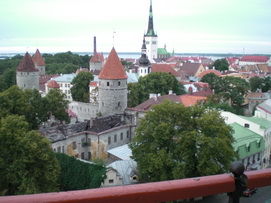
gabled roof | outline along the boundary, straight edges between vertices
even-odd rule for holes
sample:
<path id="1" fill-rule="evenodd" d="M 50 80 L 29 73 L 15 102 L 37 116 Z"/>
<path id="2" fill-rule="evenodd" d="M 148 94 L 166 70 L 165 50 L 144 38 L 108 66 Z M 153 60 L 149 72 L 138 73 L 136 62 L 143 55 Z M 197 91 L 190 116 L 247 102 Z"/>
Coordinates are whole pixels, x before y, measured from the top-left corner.
<path id="1" fill-rule="evenodd" d="M 91 81 L 89 84 L 89 86 L 97 87 L 98 86 L 98 82 L 94 81 Z"/>
<path id="2" fill-rule="evenodd" d="M 33 58 L 32 58 L 34 63 L 36 63 L 36 65 L 41 66 L 45 66 L 45 63 L 41 54 L 39 51 L 39 50 L 38 48 L 33 56 Z"/>
<path id="3" fill-rule="evenodd" d="M 102 69 L 99 75 L 99 79 L 107 79 L 111 80 L 118 79 L 126 79 L 128 78 L 124 68 L 121 62 L 120 61 L 118 56 L 114 48 L 112 48 L 112 49 L 105 64 Z"/>
<path id="4" fill-rule="evenodd" d="M 60 87 L 56 81 L 54 80 L 50 80 L 47 85 L 48 88 L 59 88 Z"/>
<path id="5" fill-rule="evenodd" d="M 258 117 L 252 117 L 240 116 L 240 117 L 256 124 L 260 125 L 260 128 L 265 129 L 271 128 L 271 122 L 265 119 Z"/>
<path id="6" fill-rule="evenodd" d="M 244 55 L 240 60 L 240 61 L 253 62 L 259 62 L 266 63 L 270 58 L 266 56 L 256 56 L 248 55 Z"/>
<path id="7" fill-rule="evenodd" d="M 180 77 L 180 76 L 171 65 L 167 64 L 159 64 L 153 63 L 152 66 L 152 72 L 164 72 L 169 73 L 175 76 L 176 77 Z"/>
<path id="8" fill-rule="evenodd" d="M 35 65 L 29 53 L 27 51 L 25 55 L 26 56 L 24 56 L 19 65 L 17 69 L 17 71 L 26 72 L 38 72 L 39 70 L 35 68 Z"/>
<path id="9" fill-rule="evenodd" d="M 202 77 L 206 75 L 206 74 L 213 73 L 218 76 L 222 75 L 221 74 L 220 72 L 214 69 L 209 69 L 211 70 L 206 70 L 199 74 L 198 77 L 202 79 Z"/>
<path id="10" fill-rule="evenodd" d="M 179 74 L 184 73 L 189 76 L 195 76 L 195 74 L 196 74 L 198 70 L 201 65 L 201 63 L 191 63 L 187 62 L 189 63 L 182 63 L 182 65 L 178 67 L 180 67 L 180 70 L 178 72 Z"/>

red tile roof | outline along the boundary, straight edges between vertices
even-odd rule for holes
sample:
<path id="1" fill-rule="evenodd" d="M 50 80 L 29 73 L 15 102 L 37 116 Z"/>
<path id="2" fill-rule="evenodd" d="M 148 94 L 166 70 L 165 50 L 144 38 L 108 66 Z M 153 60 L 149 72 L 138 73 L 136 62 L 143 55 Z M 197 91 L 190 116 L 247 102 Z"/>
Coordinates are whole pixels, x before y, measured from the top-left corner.
<path id="1" fill-rule="evenodd" d="M 39 49 L 37 49 L 35 53 L 36 54 L 34 54 L 32 59 L 34 63 L 35 63 L 39 66 L 45 66 L 45 63 L 41 54 L 39 51 Z"/>
<path id="2" fill-rule="evenodd" d="M 240 60 L 240 61 L 253 62 L 259 62 L 266 63 L 270 58 L 271 57 L 263 56 L 258 56 L 244 55 Z"/>
<path id="3" fill-rule="evenodd" d="M 111 80 L 118 79 L 126 79 L 128 78 L 124 68 L 121 62 L 120 61 L 118 56 L 114 48 L 112 48 L 112 49 L 105 64 L 102 69 L 98 77 L 100 79 L 107 79 Z"/>
<path id="4" fill-rule="evenodd" d="M 191 106 L 197 104 L 197 102 L 202 100 L 206 100 L 208 98 L 205 96 L 198 96 L 187 94 L 183 95 L 180 96 L 181 101 L 184 106 Z"/>
<path id="5" fill-rule="evenodd" d="M 203 76 L 210 73 L 214 73 L 215 75 L 219 76 L 222 74 L 220 72 L 214 69 L 212 69 L 204 71 L 197 76 L 202 79 Z"/>
<path id="6" fill-rule="evenodd" d="M 89 86 L 96 86 L 94 87 L 98 86 L 98 83 L 94 81 L 91 81 L 89 84 Z"/>
<path id="7" fill-rule="evenodd" d="M 27 51 L 25 55 L 26 56 L 24 56 L 19 65 L 17 69 L 17 71 L 26 72 L 39 72 L 39 70 L 35 68 L 34 62 L 33 61 L 31 57 Z"/>
<path id="8" fill-rule="evenodd" d="M 104 58 L 103 53 L 97 53 L 96 50 L 90 60 L 90 62 L 95 63 L 100 63 L 104 61 Z"/>
<path id="9" fill-rule="evenodd" d="M 180 76 L 174 69 L 171 65 L 167 64 L 159 64 L 153 63 L 152 66 L 152 72 L 164 72 L 169 73 L 175 76 L 176 77 L 180 77 Z"/>
<path id="10" fill-rule="evenodd" d="M 60 87 L 56 81 L 54 80 L 50 80 L 47 85 L 48 88 L 59 88 Z"/>

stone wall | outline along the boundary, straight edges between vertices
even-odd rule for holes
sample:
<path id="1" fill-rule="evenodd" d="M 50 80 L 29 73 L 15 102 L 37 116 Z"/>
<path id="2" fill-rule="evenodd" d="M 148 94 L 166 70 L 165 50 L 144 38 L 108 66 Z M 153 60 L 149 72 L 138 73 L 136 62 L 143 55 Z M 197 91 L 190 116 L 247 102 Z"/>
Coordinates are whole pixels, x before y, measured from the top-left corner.
<path id="1" fill-rule="evenodd" d="M 99 112 L 98 109 L 98 104 L 96 103 L 86 103 L 73 101 L 69 103 L 69 109 L 73 111 L 72 112 L 76 114 L 79 122 L 86 121 L 84 120 L 89 120 L 89 119 L 97 117 Z"/>
<path id="2" fill-rule="evenodd" d="M 22 89 L 23 90 L 28 89 L 32 89 L 37 88 L 35 89 L 39 90 L 39 72 L 23 72 L 17 71 L 16 78 L 18 87 Z"/>

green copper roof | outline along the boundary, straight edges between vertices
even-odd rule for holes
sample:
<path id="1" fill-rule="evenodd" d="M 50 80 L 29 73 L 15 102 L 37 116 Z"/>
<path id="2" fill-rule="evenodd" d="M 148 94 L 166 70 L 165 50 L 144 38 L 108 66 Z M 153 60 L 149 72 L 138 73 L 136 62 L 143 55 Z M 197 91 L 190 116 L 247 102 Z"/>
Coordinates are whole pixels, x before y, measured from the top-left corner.
<path id="1" fill-rule="evenodd" d="M 157 52 L 158 50 L 158 55 L 164 55 L 168 54 L 167 50 L 164 48 L 158 48 Z"/>
<path id="2" fill-rule="evenodd" d="M 264 129 L 271 128 L 271 122 L 265 119 L 258 117 L 250 117 L 240 116 L 240 117 L 256 124 L 260 125 L 260 128 Z"/>
<path id="3" fill-rule="evenodd" d="M 234 123 L 230 124 L 234 131 L 233 136 L 235 140 L 235 141 L 233 144 L 234 150 L 238 152 L 240 159 L 256 154 L 264 150 L 265 146 L 264 142 L 263 137 L 256 133 L 255 133 L 247 128 L 244 127 L 236 123 Z"/>

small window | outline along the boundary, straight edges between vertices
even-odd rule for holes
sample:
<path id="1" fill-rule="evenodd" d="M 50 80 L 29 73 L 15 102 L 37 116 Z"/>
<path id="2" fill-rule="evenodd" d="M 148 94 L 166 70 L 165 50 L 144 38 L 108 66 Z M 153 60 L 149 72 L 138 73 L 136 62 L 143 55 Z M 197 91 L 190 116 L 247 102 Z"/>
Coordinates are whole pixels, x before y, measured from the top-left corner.
<path id="1" fill-rule="evenodd" d="M 114 179 L 109 179 L 109 183 L 113 184 L 114 183 Z"/>
<path id="2" fill-rule="evenodd" d="M 117 135 L 114 135 L 114 141 L 116 144 L 117 140 Z"/>
<path id="3" fill-rule="evenodd" d="M 244 127 L 249 128 L 249 124 L 245 123 L 244 126 Z"/>
<path id="4" fill-rule="evenodd" d="M 85 138 L 81 139 L 81 147 L 84 147 L 85 145 L 85 139 L 83 139 Z"/>
<path id="5" fill-rule="evenodd" d="M 121 133 L 120 138 L 122 141 L 123 139 L 123 133 Z"/>
<path id="6" fill-rule="evenodd" d="M 110 85 L 108 81 L 107 84 L 108 87 Z"/>
<path id="7" fill-rule="evenodd" d="M 59 152 L 60 154 L 61 150 L 61 147 L 59 147 L 61 146 L 57 147 L 57 152 Z"/>
<path id="8" fill-rule="evenodd" d="M 109 135 L 108 140 L 108 145 L 112 144 L 111 143 L 111 137 Z"/>
<path id="9" fill-rule="evenodd" d="M 81 155 L 81 159 L 84 159 L 84 152 L 82 152 Z"/>
<path id="10" fill-rule="evenodd" d="M 65 84 L 65 87 L 67 87 L 67 84 Z"/>
<path id="11" fill-rule="evenodd" d="M 258 148 L 260 148 L 261 144 L 261 142 L 258 143 Z"/>
<path id="12" fill-rule="evenodd" d="M 250 152 L 250 146 L 248 146 L 247 149 L 248 152 Z"/>
<path id="13" fill-rule="evenodd" d="M 122 85 L 121 84 L 120 80 L 119 82 L 118 80 L 118 86 Z"/>
<path id="14" fill-rule="evenodd" d="M 72 143 L 72 147 L 74 151 L 77 147 L 77 145 L 75 141 Z"/>

